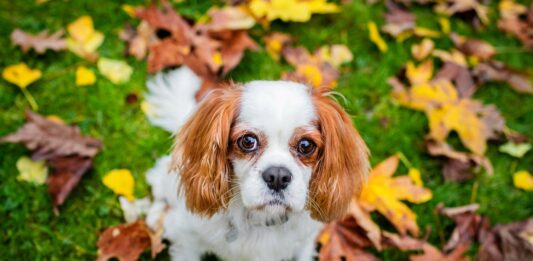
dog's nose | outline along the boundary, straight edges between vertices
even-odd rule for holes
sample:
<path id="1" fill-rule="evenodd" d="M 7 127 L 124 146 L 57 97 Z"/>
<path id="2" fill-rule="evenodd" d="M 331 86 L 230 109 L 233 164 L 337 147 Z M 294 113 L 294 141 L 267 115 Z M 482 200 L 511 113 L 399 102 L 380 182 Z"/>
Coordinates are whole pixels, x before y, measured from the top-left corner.
<path id="1" fill-rule="evenodd" d="M 263 179 L 266 183 L 269 188 L 274 190 L 275 191 L 279 192 L 280 190 L 284 189 L 288 186 L 292 179 L 292 175 L 291 173 L 287 168 L 283 167 L 269 167 L 262 173 L 262 177 Z"/>

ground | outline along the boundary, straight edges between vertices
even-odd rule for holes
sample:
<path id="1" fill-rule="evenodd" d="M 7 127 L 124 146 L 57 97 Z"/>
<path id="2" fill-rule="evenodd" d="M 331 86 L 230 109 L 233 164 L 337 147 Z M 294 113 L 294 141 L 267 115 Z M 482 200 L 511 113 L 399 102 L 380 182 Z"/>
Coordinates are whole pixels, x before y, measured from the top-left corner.
<path id="1" fill-rule="evenodd" d="M 79 125 L 83 133 L 101 139 L 106 146 L 94 161 L 94 169 L 87 174 L 62 207 L 58 216 L 54 214 L 45 186 L 37 186 L 15 180 L 18 173 L 15 164 L 18 158 L 29 153 L 22 145 L 0 144 L 0 252 L 4 260 L 77 259 L 94 259 L 97 253 L 96 242 L 100 231 L 106 227 L 122 223 L 122 215 L 118 201 L 112 191 L 103 186 L 101 179 L 107 171 L 117 168 L 131 169 L 136 179 L 135 196 L 142 197 L 149 193 L 144 177 L 144 172 L 153 165 L 154 160 L 168 152 L 172 141 L 168 133 L 149 125 L 138 104 L 125 103 L 125 96 L 133 92 L 142 97 L 147 76 L 146 64 L 127 57 L 126 61 L 135 68 L 133 75 L 128 84 L 115 85 L 100 76 L 95 86 L 77 87 L 74 83 L 74 68 L 80 64 L 91 65 L 69 52 L 56 53 L 48 52 L 44 55 L 23 54 L 20 49 L 11 45 L 8 35 L 17 27 L 30 32 L 60 29 L 84 14 L 94 18 L 95 27 L 106 35 L 105 43 L 98 49 L 101 56 L 124 60 L 124 43 L 118 39 L 117 33 L 130 19 L 120 8 L 123 1 L 109 1 L 53 0 L 41 5 L 29 0 L 22 1 L 0 1 L 0 68 L 21 62 L 43 71 L 43 78 L 28 88 L 40 106 L 39 113 L 46 115 L 58 115 L 67 122 Z M 513 188 L 511 175 L 515 170 L 533 168 L 533 152 L 518 160 L 498 152 L 494 142 L 489 146 L 488 155 L 494 164 L 495 172 L 492 177 L 482 173 L 473 180 L 461 184 L 445 182 L 441 175 L 441 159 L 431 157 L 423 151 L 423 136 L 428 132 L 427 121 L 423 113 L 399 107 L 391 98 L 387 78 L 397 73 L 410 57 L 410 46 L 415 40 L 411 39 L 399 44 L 388 38 L 390 51 L 383 55 L 367 38 L 366 22 L 372 20 L 382 23 L 383 4 L 370 7 L 358 0 L 353 0 L 336 15 L 317 15 L 308 23 L 273 23 L 271 30 L 287 32 L 298 37 L 298 43 L 312 49 L 325 44 L 339 43 L 348 45 L 354 55 L 354 60 L 344 68 L 337 89 L 346 99 L 345 107 L 370 148 L 374 164 L 397 152 L 401 152 L 421 171 L 424 182 L 433 192 L 433 199 L 428 203 L 412 206 L 418 215 L 418 222 L 423 232 L 429 231 L 429 241 L 440 247 L 443 243 L 439 231 L 447 238 L 454 226 L 451 221 L 433 214 L 434 207 L 441 201 L 447 206 L 458 206 L 477 201 L 481 206 L 480 213 L 488 216 L 492 223 L 505 223 L 533 216 L 533 194 Z M 475 97 L 486 103 L 496 104 L 512 129 L 533 138 L 533 96 L 515 93 L 506 84 L 488 84 L 476 93 Z M 524 69 L 533 67 L 533 53 L 524 51 L 517 40 L 502 34 L 495 26 L 496 10 L 493 2 L 491 15 L 492 24 L 486 31 L 476 32 L 463 22 L 453 19 L 451 28 L 462 34 L 485 39 L 496 47 L 499 53 L 496 58 L 516 68 Z M 24 110 L 28 105 L 19 89 L 0 79 L 0 136 L 14 131 L 24 123 Z M 240 82 L 256 79 L 278 79 L 282 71 L 291 68 L 273 61 L 265 52 L 247 52 L 243 61 L 228 77 Z M 213 4 L 222 3 L 196 0 L 174 5 L 180 13 L 192 19 L 197 19 Z M 429 8 L 416 7 L 417 23 L 432 28 L 439 28 Z M 385 260 L 402 259 L 407 254 L 390 250 L 377 254 Z M 262 43 L 263 28 L 254 28 L 251 33 L 253 38 Z M 437 47 L 446 48 L 453 43 L 446 40 L 437 42 Z M 386 221 L 376 216 L 382 225 L 390 228 Z M 398 173 L 405 173 L 407 168 L 401 167 Z M 144 4 L 150 1 L 141 1 L 133 4 Z"/>

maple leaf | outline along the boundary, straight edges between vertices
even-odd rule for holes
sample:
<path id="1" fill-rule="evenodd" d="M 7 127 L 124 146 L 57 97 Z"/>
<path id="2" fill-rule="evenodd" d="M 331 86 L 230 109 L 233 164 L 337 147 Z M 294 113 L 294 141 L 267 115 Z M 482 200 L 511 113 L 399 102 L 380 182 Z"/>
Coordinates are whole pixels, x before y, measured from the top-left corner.
<path id="1" fill-rule="evenodd" d="M 79 128 L 72 126 L 68 126 L 55 120 L 48 119 L 30 111 L 26 111 L 27 123 L 16 132 L 0 138 L 0 142 L 22 143 L 32 151 L 32 158 L 35 160 L 46 160 L 53 170 L 47 178 L 48 191 L 52 199 L 54 209 L 57 213 L 58 206 L 62 205 L 72 190 L 79 182 L 84 173 L 91 167 L 93 158 L 102 146 L 99 140 L 81 135 Z"/>
<path id="2" fill-rule="evenodd" d="M 95 83 L 96 79 L 96 77 L 93 71 L 83 66 L 78 66 L 76 69 L 76 78 L 75 82 L 77 86 L 82 86 L 91 85 Z"/>
<path id="3" fill-rule="evenodd" d="M 108 260 L 114 257 L 118 258 L 121 261 L 130 261 L 137 260 L 142 252 L 150 247 L 153 259 L 156 255 L 163 250 L 165 246 L 161 241 L 161 237 L 160 233 L 155 233 L 150 230 L 142 220 L 137 221 L 137 222 L 129 224 L 125 224 L 114 227 L 109 227 L 101 234 L 97 244 L 98 246 L 98 255 L 97 260 L 100 261 Z"/>
<path id="4" fill-rule="evenodd" d="M 123 61 L 110 59 L 106 58 L 99 58 L 97 65 L 98 69 L 102 75 L 103 75 L 113 83 L 116 84 L 120 84 L 129 81 L 130 77 L 133 72 L 133 69 L 127 63 Z"/>
<path id="5" fill-rule="evenodd" d="M 32 69 L 28 67 L 25 63 L 20 63 L 18 64 L 12 65 L 4 68 L 2 73 L 2 77 L 7 81 L 16 85 L 21 89 L 25 89 L 32 83 L 41 78 L 42 74 L 40 70 L 36 69 Z"/>
<path id="6" fill-rule="evenodd" d="M 90 61 L 95 61 L 98 56 L 96 50 L 103 42 L 105 37 L 102 33 L 94 29 L 92 17 L 88 16 L 82 16 L 75 21 L 71 23 L 67 26 L 67 30 L 70 36 L 67 39 L 67 45 L 68 49 L 77 55 L 81 57 Z"/>
<path id="7" fill-rule="evenodd" d="M 523 6 L 507 0 L 508 1 L 500 1 L 500 11 L 502 15 L 501 19 L 496 23 L 499 29 L 514 36 L 522 42 L 522 44 L 528 48 L 533 48 L 533 37 L 531 37 L 533 30 L 533 5 L 528 9 Z M 525 15 L 525 18 L 521 17 Z"/>
<path id="8" fill-rule="evenodd" d="M 34 161 L 27 157 L 23 156 L 16 161 L 16 166 L 20 174 L 17 176 L 17 180 L 21 180 L 33 183 L 39 185 L 44 184 L 48 175 L 48 169 L 44 161 Z"/>
<path id="9" fill-rule="evenodd" d="M 129 201 L 133 201 L 135 198 L 133 194 L 134 190 L 134 179 L 132 173 L 127 169 L 116 169 L 110 171 L 104 176 L 102 180 L 103 184 L 113 191 L 116 194 L 125 196 Z"/>
<path id="10" fill-rule="evenodd" d="M 136 57 L 139 61 L 145 58 L 148 51 L 150 45 L 157 41 L 155 33 L 153 28 L 145 21 L 141 21 L 135 30 L 132 26 L 128 26 L 119 33 L 120 39 L 128 43 L 127 54 Z"/>
<path id="11" fill-rule="evenodd" d="M 473 71 L 473 73 L 481 83 L 491 81 L 506 82 L 516 91 L 522 93 L 533 93 L 533 84 L 531 78 L 533 77 L 529 74 L 510 69 L 504 64 L 500 62 L 494 61 L 490 62 L 482 63 L 477 64 Z"/>
<path id="12" fill-rule="evenodd" d="M 316 13 L 322 14 L 329 13 L 334 13 L 339 11 L 338 6 L 332 3 L 327 3 L 327 0 L 272 0 L 268 1 L 262 0 L 251 0 L 248 4 L 249 9 L 254 16 L 258 18 L 263 18 L 269 21 L 280 19 L 286 22 L 290 21 L 297 22 L 305 22 L 309 21 L 312 15 Z"/>
<path id="13" fill-rule="evenodd" d="M 21 30 L 17 28 L 12 32 L 10 37 L 13 44 L 20 46 L 23 52 L 26 52 L 31 49 L 34 49 L 36 53 L 40 54 L 44 54 L 48 49 L 56 51 L 64 50 L 66 48 L 66 44 L 65 39 L 62 38 L 65 31 L 61 30 L 49 35 L 47 30 L 42 31 L 35 35 L 30 34 Z"/>
<path id="14" fill-rule="evenodd" d="M 527 171 L 523 170 L 517 172 L 513 174 L 513 183 L 516 188 L 519 188 L 524 190 L 529 191 L 533 190 L 533 176 Z"/>
<path id="15" fill-rule="evenodd" d="M 453 62 L 449 61 L 445 61 L 444 64 L 439 71 L 435 74 L 435 79 L 445 79 L 451 81 L 455 84 L 458 94 L 459 98 L 470 98 L 477 91 L 478 87 L 474 79 L 473 74 L 466 66 Z"/>
<path id="16" fill-rule="evenodd" d="M 399 200 L 406 200 L 415 203 L 422 203 L 431 199 L 432 195 L 431 191 L 422 187 L 416 186 L 408 176 L 392 177 L 398 165 L 399 159 L 399 155 L 394 155 L 375 166 L 370 173 L 367 182 L 363 188 L 361 194 L 358 199 L 358 203 L 368 212 L 376 210 L 385 216 L 398 230 L 400 234 L 405 235 L 407 231 L 416 236 L 420 232 L 416 223 L 416 214 L 403 203 Z"/>

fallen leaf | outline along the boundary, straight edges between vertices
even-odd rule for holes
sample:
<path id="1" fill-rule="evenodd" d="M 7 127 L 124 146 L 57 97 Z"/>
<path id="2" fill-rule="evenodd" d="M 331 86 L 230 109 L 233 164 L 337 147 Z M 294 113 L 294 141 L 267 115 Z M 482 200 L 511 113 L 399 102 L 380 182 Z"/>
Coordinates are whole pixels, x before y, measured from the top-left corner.
<path id="1" fill-rule="evenodd" d="M 446 17 L 439 17 L 438 21 L 441 28 L 441 31 L 445 34 L 449 34 L 451 30 L 450 22 L 448 18 Z"/>
<path id="2" fill-rule="evenodd" d="M 419 43 L 421 44 L 416 44 L 412 45 L 411 49 L 411 53 L 416 60 L 420 61 L 424 59 L 433 51 L 434 47 L 434 43 L 431 39 L 425 38 Z"/>
<path id="3" fill-rule="evenodd" d="M 488 43 L 484 41 L 477 39 L 462 37 L 455 33 L 450 33 L 450 37 L 458 50 L 459 50 L 463 53 L 468 56 L 473 56 L 480 59 L 482 61 L 486 61 L 491 59 L 496 53 L 496 51 L 494 47 Z"/>
<path id="4" fill-rule="evenodd" d="M 380 52 L 384 53 L 387 52 L 388 48 L 387 44 L 386 43 L 381 36 L 375 23 L 371 21 L 372 22 L 368 22 L 367 27 L 368 27 L 369 35 L 370 40 L 377 46 L 380 51 Z"/>
<path id="5" fill-rule="evenodd" d="M 225 6 L 221 8 L 214 7 L 210 8 L 207 13 L 210 18 L 209 26 L 209 30 L 213 31 L 234 30 L 244 30 L 252 28 L 255 24 L 255 18 L 249 14 L 244 6 Z"/>
<path id="6" fill-rule="evenodd" d="M 123 61 L 110 59 L 106 58 L 99 58 L 97 65 L 98 69 L 102 75 L 103 75 L 113 83 L 116 84 L 120 84 L 129 81 L 131 75 L 133 70 L 127 63 Z"/>
<path id="7" fill-rule="evenodd" d="M 423 187 L 423 182 L 421 176 L 420 170 L 416 168 L 410 168 L 408 172 L 408 175 L 411 179 L 414 184 L 419 187 Z"/>
<path id="8" fill-rule="evenodd" d="M 141 21 L 136 29 L 130 26 L 122 30 L 119 34 L 120 39 L 128 43 L 127 54 L 135 57 L 139 60 L 145 59 L 149 46 L 157 41 L 154 29 L 145 21 Z"/>
<path id="9" fill-rule="evenodd" d="M 382 28 L 383 32 L 385 32 L 389 34 L 397 39 L 401 39 L 411 35 L 416 25 L 415 21 L 415 17 L 412 13 L 396 4 L 392 1 L 386 1 L 387 13 L 385 13 L 385 20 L 386 24 Z"/>
<path id="10" fill-rule="evenodd" d="M 60 156 L 49 159 L 48 163 L 52 169 L 52 173 L 48 177 L 47 182 L 48 188 L 48 192 L 51 197 L 55 212 L 58 213 L 58 207 L 63 204 L 68 196 L 79 183 L 84 174 L 92 167 L 92 157 L 84 157 L 75 155 L 73 156 Z"/>
<path id="11" fill-rule="evenodd" d="M 464 206 L 452 208 L 445 208 L 441 203 L 437 207 L 437 211 L 441 214 L 455 221 L 456 225 L 447 243 L 443 248 L 444 252 L 450 252 L 462 245 L 467 245 L 475 240 L 480 241 L 486 236 L 490 228 L 489 219 L 480 215 L 475 212 L 479 209 L 479 204 L 472 204 Z"/>
<path id="12" fill-rule="evenodd" d="M 151 201 L 147 197 L 132 201 L 129 200 L 125 197 L 119 196 L 119 200 L 124 216 L 126 223 L 132 223 L 140 219 L 147 214 L 151 206 Z"/>
<path id="13" fill-rule="evenodd" d="M 23 143 L 32 153 L 32 158 L 37 160 L 44 159 L 51 159 L 64 156 L 76 155 L 93 158 L 102 146 L 99 140 L 81 135 L 79 128 L 74 126 L 70 126 L 48 120 L 40 115 L 30 111 L 26 111 L 27 123 L 20 128 L 16 132 L 0 138 L 0 142 Z"/>
<path id="14" fill-rule="evenodd" d="M 78 86 L 82 86 L 91 85 L 95 83 L 96 79 L 96 77 L 93 71 L 83 66 L 78 66 L 76 69 L 76 85 Z"/>
<path id="15" fill-rule="evenodd" d="M 427 60 L 427 61 L 421 64 L 417 67 L 418 66 L 415 66 L 413 62 L 409 61 L 406 66 L 406 76 L 409 81 L 413 86 L 426 84 L 431 80 L 433 73 L 433 64 L 432 60 Z"/>
<path id="16" fill-rule="evenodd" d="M 67 30 L 70 36 L 67 39 L 67 45 L 68 49 L 77 55 L 81 57 L 90 61 L 95 61 L 98 56 L 96 52 L 97 48 L 103 43 L 105 36 L 100 32 L 95 30 L 93 24 L 93 19 L 89 16 L 82 16 L 75 21 L 71 23 L 67 26 Z"/>
<path id="17" fill-rule="evenodd" d="M 130 170 L 124 169 L 117 169 L 109 171 L 103 178 L 102 181 L 104 185 L 110 189 L 116 194 L 125 196 L 129 201 L 133 201 L 135 198 L 133 194 L 134 192 L 134 179 L 132 174 Z"/>
<path id="18" fill-rule="evenodd" d="M 444 62 L 449 62 L 466 67 L 467 67 L 467 63 L 466 58 L 463 53 L 455 49 L 453 49 L 449 52 L 442 50 L 434 50 L 432 53 L 433 56 L 437 57 L 443 61 Z"/>
<path id="19" fill-rule="evenodd" d="M 488 235 L 484 239 L 477 255 L 479 260 L 530 260 L 533 255 L 533 244 L 531 239 L 533 236 L 533 219 L 531 218 L 526 220 L 503 225 L 496 225 Z"/>
<path id="20" fill-rule="evenodd" d="M 498 7 L 500 14 L 502 18 L 517 17 L 521 15 L 523 15 L 527 13 L 528 9 L 527 7 L 512 0 L 503 0 L 499 2 Z"/>
<path id="21" fill-rule="evenodd" d="M 435 79 L 446 79 L 453 82 L 455 84 L 458 94 L 460 98 L 471 98 L 478 88 L 475 82 L 472 74 L 468 68 L 462 65 L 452 62 L 446 61 L 440 70 L 435 74 Z"/>
<path id="22" fill-rule="evenodd" d="M 458 246 L 455 250 L 448 254 L 445 254 L 433 246 L 428 243 L 425 243 L 422 248 L 425 254 L 417 255 L 411 255 L 409 258 L 410 261 L 469 261 L 470 259 L 469 257 L 465 256 L 466 252 L 469 248 L 469 244 Z"/>
<path id="23" fill-rule="evenodd" d="M 467 16 L 471 18 L 471 23 L 475 25 L 481 23 L 487 25 L 489 22 L 488 14 L 489 10 L 488 6 L 483 5 L 477 0 L 446 0 L 438 3 L 435 7 L 436 13 L 442 13 L 448 16 L 456 15 L 460 17 L 464 14 L 469 14 L 473 12 L 474 16 Z M 478 27 L 481 25 L 477 25 Z"/>
<path id="24" fill-rule="evenodd" d="M 416 236 L 418 235 L 419 231 L 416 221 L 416 214 L 412 211 L 403 203 L 399 200 L 405 200 L 417 204 L 426 202 L 432 198 L 432 194 L 430 190 L 422 187 L 416 186 L 408 176 L 392 177 L 398 165 L 399 157 L 396 155 L 390 157 L 374 167 L 369 175 L 368 180 L 363 188 L 358 201 L 362 208 L 369 212 L 376 210 L 385 216 L 398 230 L 401 235 L 405 235 L 407 231 Z"/>
<path id="25" fill-rule="evenodd" d="M 505 144 L 504 144 L 499 147 L 499 151 L 510 155 L 517 158 L 522 158 L 532 147 L 533 146 L 529 143 L 515 143 L 512 141 L 510 141 Z"/>
<path id="26" fill-rule="evenodd" d="M 276 32 L 274 32 L 264 37 L 265 44 L 266 46 L 266 50 L 268 53 L 274 60 L 279 61 L 280 57 L 280 55 L 284 47 L 286 47 L 293 41 L 291 36 L 287 34 Z"/>
<path id="27" fill-rule="evenodd" d="M 62 38 L 65 31 L 61 30 L 49 35 L 47 30 L 42 31 L 35 35 L 30 34 L 21 30 L 17 28 L 12 32 L 10 37 L 13 44 L 20 46 L 23 52 L 26 52 L 33 48 L 37 54 L 43 54 L 49 49 L 54 51 L 58 51 L 66 49 L 66 44 L 65 39 Z"/>
<path id="28" fill-rule="evenodd" d="M 114 257 L 122 261 L 130 261 L 137 260 L 142 252 L 151 247 L 152 257 L 153 259 L 165 247 L 161 241 L 161 238 L 157 236 L 145 225 L 144 221 L 140 220 L 138 222 L 108 228 L 101 234 L 97 244 L 98 246 L 98 255 L 97 260 L 100 261 L 108 260 Z"/>
<path id="29" fill-rule="evenodd" d="M 347 46 L 338 44 L 333 45 L 321 47 L 317 52 L 320 57 L 320 59 L 328 63 L 334 67 L 339 68 L 342 64 L 350 62 L 353 60 L 353 56 L 351 52 Z"/>
<path id="30" fill-rule="evenodd" d="M 37 80 L 41 78 L 41 71 L 37 69 L 31 69 L 24 63 L 20 63 L 18 64 L 9 66 L 4 68 L 2 73 L 2 77 L 7 81 L 16 85 L 22 89 L 25 89 L 29 85 Z"/>
<path id="31" fill-rule="evenodd" d="M 533 6 L 530 6 L 529 10 L 523 10 L 523 6 L 517 4 L 512 1 L 501 1 L 500 4 L 501 19 L 497 23 L 498 28 L 503 31 L 514 36 L 521 41 L 523 45 L 527 48 L 533 48 L 533 39 L 532 35 L 533 29 Z M 507 10 L 502 10 L 502 6 L 507 8 Z"/>
<path id="32" fill-rule="evenodd" d="M 272 0 L 268 1 L 262 0 L 252 0 L 248 2 L 248 7 L 254 17 L 262 19 L 263 18 L 269 21 L 280 19 L 285 22 L 308 22 L 313 14 L 319 14 L 334 13 L 339 11 L 338 6 L 332 3 L 327 3 L 327 0 Z"/>
<path id="33" fill-rule="evenodd" d="M 18 180 L 29 182 L 35 184 L 40 185 L 44 184 L 48 175 L 48 169 L 44 161 L 35 161 L 27 157 L 23 156 L 17 160 L 16 165 L 19 172 L 17 179 Z"/>
<path id="34" fill-rule="evenodd" d="M 533 176 L 527 171 L 522 170 L 524 171 L 519 171 L 513 174 L 513 183 L 516 188 L 519 188 L 528 191 L 533 190 Z"/>
<path id="35" fill-rule="evenodd" d="M 490 62 L 477 64 L 473 71 L 477 78 L 480 83 L 484 83 L 490 81 L 506 82 L 516 91 L 522 93 L 533 93 L 533 76 L 507 68 L 505 64 L 495 61 Z"/>

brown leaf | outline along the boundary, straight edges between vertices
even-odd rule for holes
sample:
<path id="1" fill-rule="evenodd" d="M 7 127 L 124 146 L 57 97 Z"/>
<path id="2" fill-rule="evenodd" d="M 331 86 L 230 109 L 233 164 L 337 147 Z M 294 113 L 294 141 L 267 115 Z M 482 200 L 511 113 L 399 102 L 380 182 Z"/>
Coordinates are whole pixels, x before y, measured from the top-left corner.
<path id="1" fill-rule="evenodd" d="M 285 60 L 290 64 L 296 67 L 296 71 L 282 73 L 282 79 L 287 80 L 304 83 L 317 88 L 325 87 L 326 88 L 334 88 L 336 85 L 336 81 L 339 76 L 339 72 L 332 65 L 325 61 L 323 61 L 318 50 L 312 55 L 310 54 L 308 50 L 303 47 L 284 47 L 282 53 Z"/>
<path id="2" fill-rule="evenodd" d="M 21 30 L 17 28 L 11 34 L 11 40 L 13 44 L 20 46 L 23 52 L 27 52 L 28 50 L 33 48 L 37 54 L 44 54 L 48 49 L 56 51 L 64 50 L 66 47 L 66 42 L 64 38 L 62 38 L 64 34 L 64 30 L 60 30 L 54 33 L 49 35 L 47 30 L 42 31 L 35 35 L 30 34 Z"/>
<path id="3" fill-rule="evenodd" d="M 52 203 L 54 207 L 54 211 L 58 214 L 58 206 L 63 204 L 70 193 L 77 185 L 86 171 L 90 169 L 92 165 L 92 159 L 88 157 L 72 156 L 68 156 L 66 157 L 61 157 L 50 159 L 48 162 L 52 169 L 52 173 L 47 178 L 48 192 L 52 199 Z"/>
<path id="4" fill-rule="evenodd" d="M 517 71 L 507 68 L 505 64 L 495 61 L 484 63 L 480 63 L 474 68 L 473 72 L 481 83 L 484 83 L 490 81 L 506 82 L 516 91 L 522 93 L 533 93 L 532 75 Z"/>
<path id="5" fill-rule="evenodd" d="M 416 27 L 415 17 L 412 13 L 396 4 L 392 1 L 387 1 L 386 4 L 388 12 L 385 14 L 385 18 L 386 24 L 382 28 L 383 31 L 395 37 L 399 35 L 404 32 L 412 30 Z"/>
<path id="6" fill-rule="evenodd" d="M 475 83 L 470 71 L 465 67 L 461 65 L 451 62 L 445 62 L 443 66 L 436 74 L 435 79 L 443 78 L 448 80 L 453 81 L 458 91 L 459 97 L 464 98 L 470 98 L 475 92 L 478 88 Z"/>
<path id="7" fill-rule="evenodd" d="M 274 32 L 264 37 L 264 41 L 266 46 L 266 51 L 275 59 L 273 60 L 279 61 L 280 57 L 280 55 L 283 49 L 291 44 L 293 40 L 291 36 L 287 34 L 276 32 Z"/>
<path id="8" fill-rule="evenodd" d="M 138 25 L 136 30 L 130 27 L 127 27 L 120 32 L 119 37 L 128 43 L 127 51 L 126 53 L 135 57 L 139 60 L 144 59 L 150 45 L 157 41 L 154 30 L 147 22 L 143 21 Z"/>
<path id="9" fill-rule="evenodd" d="M 26 111 L 27 123 L 16 132 L 0 138 L 0 142 L 22 143 L 33 152 L 32 158 L 37 159 L 52 159 L 60 157 L 73 155 L 92 158 L 99 150 L 103 146 L 99 140 L 81 135 L 79 128 L 75 126 L 69 126 L 64 124 L 49 120 L 38 114 L 30 111 Z"/>
<path id="10" fill-rule="evenodd" d="M 461 245 L 468 244 L 474 240 L 479 240 L 484 238 L 487 234 L 490 227 L 488 218 L 481 216 L 475 212 L 479 209 L 479 204 L 473 204 L 460 207 L 450 208 L 445 208 L 441 203 L 437 207 L 437 211 L 441 214 L 453 219 L 456 224 L 456 226 L 450 238 L 443 249 L 445 252 L 449 252 Z"/>
<path id="11" fill-rule="evenodd" d="M 529 48 L 533 48 L 533 4 L 529 9 L 528 13 L 525 19 L 520 17 L 516 15 L 508 15 L 504 16 L 499 20 L 497 24 L 499 29 L 512 35 L 519 39 L 525 47 Z"/>
<path id="12" fill-rule="evenodd" d="M 461 245 L 457 247 L 454 251 L 446 255 L 436 248 L 430 244 L 426 243 L 423 247 L 424 254 L 420 255 L 411 255 L 410 258 L 411 261 L 466 261 L 471 259 L 468 257 L 464 257 L 466 251 L 468 250 L 469 246 L 468 244 Z"/>
<path id="13" fill-rule="evenodd" d="M 239 64 L 243 57 L 245 50 L 250 50 L 257 51 L 259 47 L 255 42 L 251 39 L 246 31 L 232 31 L 230 36 L 227 40 L 222 42 L 222 46 L 221 50 L 222 60 L 224 64 L 222 73 L 225 75 Z"/>
<path id="14" fill-rule="evenodd" d="M 478 253 L 477 260 L 491 261 L 508 260 L 531 260 L 533 256 L 533 243 L 531 238 L 533 237 L 533 218 L 531 218 L 526 220 L 504 225 L 496 225 L 484 239 Z"/>
<path id="15" fill-rule="evenodd" d="M 122 261 L 137 260 L 142 252 L 149 248 L 152 248 L 152 257 L 155 257 L 164 247 L 161 242 L 161 238 L 155 234 L 145 225 L 144 221 L 140 220 L 130 224 L 125 224 L 114 227 L 109 227 L 101 234 L 97 244 L 98 246 L 98 261 L 103 261 L 115 257 Z"/>
<path id="16" fill-rule="evenodd" d="M 455 33 L 451 33 L 450 36 L 456 47 L 463 53 L 468 56 L 474 56 L 478 58 L 483 61 L 492 59 L 491 58 L 497 53 L 494 47 L 488 43 L 484 41 L 477 39 L 462 37 Z"/>

